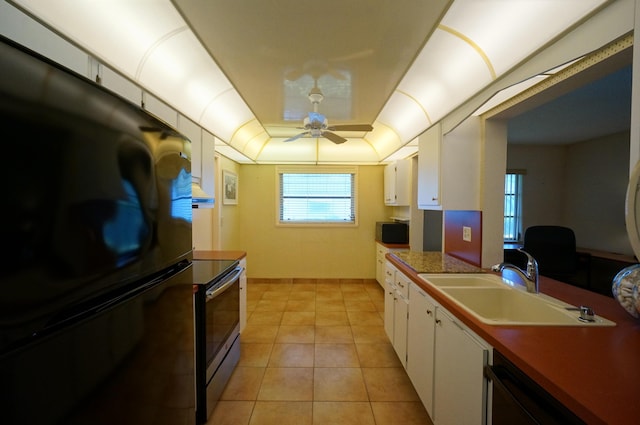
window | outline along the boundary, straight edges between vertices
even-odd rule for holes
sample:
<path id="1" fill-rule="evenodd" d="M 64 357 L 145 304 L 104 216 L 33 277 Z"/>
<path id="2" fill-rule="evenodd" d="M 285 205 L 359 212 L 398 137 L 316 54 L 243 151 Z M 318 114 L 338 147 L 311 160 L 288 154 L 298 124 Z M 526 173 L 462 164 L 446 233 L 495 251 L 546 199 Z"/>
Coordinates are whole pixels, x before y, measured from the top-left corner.
<path id="1" fill-rule="evenodd" d="M 505 191 L 504 214 L 504 241 L 520 241 L 522 232 L 522 190 L 523 172 L 508 172 L 505 177 Z"/>
<path id="2" fill-rule="evenodd" d="M 355 169 L 338 168 L 334 169 L 299 169 L 279 168 L 278 173 L 279 195 L 279 223 L 304 224 L 356 224 L 356 174 Z"/>

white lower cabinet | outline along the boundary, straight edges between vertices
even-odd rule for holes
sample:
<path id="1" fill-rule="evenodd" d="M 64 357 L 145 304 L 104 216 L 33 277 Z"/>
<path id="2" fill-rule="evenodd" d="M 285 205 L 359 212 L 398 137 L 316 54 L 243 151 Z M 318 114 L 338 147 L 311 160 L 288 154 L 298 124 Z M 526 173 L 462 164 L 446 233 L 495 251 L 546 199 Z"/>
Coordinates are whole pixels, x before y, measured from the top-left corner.
<path id="1" fill-rule="evenodd" d="M 462 424 L 474 424 L 481 425 L 486 423 L 487 382 L 483 374 L 484 367 L 488 362 L 490 348 L 443 308 L 439 307 L 436 312 L 434 387 L 434 402 L 432 419 L 435 425 Z"/>
<path id="2" fill-rule="evenodd" d="M 426 293 L 415 284 L 411 282 L 409 295 L 410 305 L 408 324 L 408 333 L 407 356 L 409 360 L 407 366 L 407 373 L 416 391 L 428 413 L 433 416 L 434 365 L 435 343 L 435 322 L 436 304 Z"/>
<path id="3" fill-rule="evenodd" d="M 394 337 L 395 307 L 394 309 L 395 301 L 395 273 L 396 269 L 387 261 L 385 265 L 384 290 L 385 291 L 384 298 L 384 326 L 385 332 L 392 344 L 393 344 Z"/>
<path id="4" fill-rule="evenodd" d="M 407 360 L 407 341 L 408 309 L 409 305 L 408 292 L 410 283 L 407 277 L 387 261 L 385 269 L 385 301 L 384 324 L 385 331 L 403 366 L 406 368 Z"/>
<path id="5" fill-rule="evenodd" d="M 385 289 L 385 273 L 386 265 L 387 261 L 385 257 L 387 253 L 392 252 L 408 251 L 408 248 L 389 248 L 385 246 L 380 242 L 376 242 L 376 279 L 381 286 Z"/>
<path id="6" fill-rule="evenodd" d="M 435 425 L 486 424 L 488 383 L 483 374 L 484 367 L 489 361 L 491 347 L 434 300 L 415 283 L 410 282 L 407 346 L 407 373 L 419 396 Z"/>

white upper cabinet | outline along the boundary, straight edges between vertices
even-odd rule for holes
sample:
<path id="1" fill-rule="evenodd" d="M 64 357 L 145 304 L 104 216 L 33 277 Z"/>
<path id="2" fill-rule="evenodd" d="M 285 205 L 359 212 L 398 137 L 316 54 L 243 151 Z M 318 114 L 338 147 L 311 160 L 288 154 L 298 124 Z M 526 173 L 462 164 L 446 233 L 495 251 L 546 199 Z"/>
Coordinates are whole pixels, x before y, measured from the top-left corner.
<path id="1" fill-rule="evenodd" d="M 200 183 L 202 188 L 205 193 L 213 197 L 215 193 L 215 137 L 210 133 L 203 129 L 202 134 L 201 182 Z"/>
<path id="2" fill-rule="evenodd" d="M 143 92 L 143 108 L 150 113 L 175 128 L 182 132 L 178 127 L 178 112 L 166 103 L 151 94 L 147 92 Z"/>
<path id="3" fill-rule="evenodd" d="M 215 138 L 212 134 L 205 131 L 196 123 L 183 116 L 179 116 L 178 130 L 191 140 L 192 156 L 191 162 L 192 172 L 192 181 L 196 186 L 191 188 L 195 191 L 193 193 L 194 202 L 198 203 L 201 207 L 213 207 L 213 200 L 215 192 L 215 173 L 214 169 L 215 159 Z M 203 193 L 198 190 L 202 189 Z M 199 193 L 195 193 L 196 189 Z"/>
<path id="4" fill-rule="evenodd" d="M 437 124 L 419 136 L 418 173 L 418 209 L 479 210 L 480 206 L 481 161 L 479 161 L 482 145 L 480 127 L 481 123 L 479 117 L 470 117 L 450 132 L 443 135 L 441 125 Z"/>
<path id="5" fill-rule="evenodd" d="M 389 164 L 385 167 L 384 174 L 384 189 L 385 205 L 394 206 L 410 206 L 411 182 L 411 159 L 404 159 Z"/>
<path id="6" fill-rule="evenodd" d="M 419 137 L 418 172 L 418 183 L 417 198 L 418 208 L 423 209 L 441 209 L 440 170 L 441 159 L 440 154 L 442 137 L 441 132 L 441 124 L 438 123 L 421 135 Z"/>
<path id="7" fill-rule="evenodd" d="M 126 99 L 137 106 L 141 106 L 142 100 L 142 89 L 136 84 L 110 68 L 92 59 L 92 74 L 95 80 L 111 91 Z"/>

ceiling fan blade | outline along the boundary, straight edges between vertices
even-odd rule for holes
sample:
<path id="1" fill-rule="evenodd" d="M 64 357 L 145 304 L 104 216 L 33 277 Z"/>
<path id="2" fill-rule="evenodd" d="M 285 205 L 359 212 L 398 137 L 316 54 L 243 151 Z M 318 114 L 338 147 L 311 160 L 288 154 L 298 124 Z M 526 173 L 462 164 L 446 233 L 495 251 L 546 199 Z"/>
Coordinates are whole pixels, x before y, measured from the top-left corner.
<path id="1" fill-rule="evenodd" d="M 338 135 L 328 131 L 323 131 L 321 135 L 336 144 L 341 144 L 347 141 L 348 140 Z"/>
<path id="2" fill-rule="evenodd" d="M 329 126 L 328 128 L 329 130 L 338 131 L 364 131 L 366 132 L 374 130 L 372 126 L 368 124 L 346 124 L 344 125 L 339 125 Z"/>
<path id="3" fill-rule="evenodd" d="M 285 140 L 283 141 L 286 142 L 291 142 L 296 140 L 306 135 L 310 134 L 309 130 L 298 134 L 292 137 Z"/>

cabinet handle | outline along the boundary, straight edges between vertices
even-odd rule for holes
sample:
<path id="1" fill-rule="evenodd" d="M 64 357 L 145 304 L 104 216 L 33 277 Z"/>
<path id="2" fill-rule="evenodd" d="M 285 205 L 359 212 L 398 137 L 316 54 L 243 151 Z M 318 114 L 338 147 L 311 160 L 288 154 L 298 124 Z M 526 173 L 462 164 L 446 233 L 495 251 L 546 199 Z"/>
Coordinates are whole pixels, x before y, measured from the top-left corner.
<path id="1" fill-rule="evenodd" d="M 432 310 L 428 310 L 430 309 L 426 310 L 427 315 L 431 316 L 433 314 Z"/>
<path id="2" fill-rule="evenodd" d="M 442 323 L 442 320 L 440 319 L 436 319 L 435 322 L 438 326 L 439 325 Z"/>
<path id="3" fill-rule="evenodd" d="M 439 199 L 436 197 L 432 197 L 432 201 L 435 201 Z"/>

